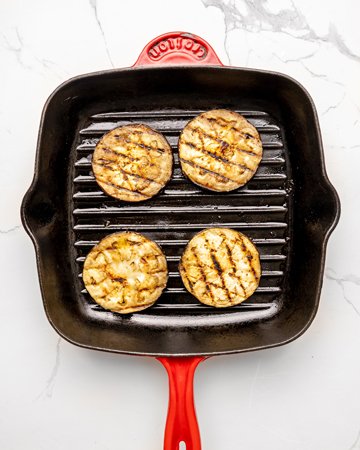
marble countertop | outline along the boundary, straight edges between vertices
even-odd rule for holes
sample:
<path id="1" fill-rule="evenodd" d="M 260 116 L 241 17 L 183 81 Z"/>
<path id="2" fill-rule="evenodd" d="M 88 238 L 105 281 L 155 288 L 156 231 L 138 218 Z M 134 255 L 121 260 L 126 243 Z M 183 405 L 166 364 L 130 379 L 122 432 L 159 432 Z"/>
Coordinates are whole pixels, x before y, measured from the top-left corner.
<path id="1" fill-rule="evenodd" d="M 49 94 L 62 82 L 75 75 L 105 69 L 132 65 L 143 47 L 149 40 L 165 32 L 180 29 L 198 34 L 211 44 L 224 64 L 272 70 L 288 74 L 302 83 L 314 99 L 320 119 L 328 175 L 340 195 L 342 207 L 341 219 L 328 244 L 325 275 L 319 311 L 310 329 L 300 338 L 287 346 L 248 354 L 210 358 L 199 367 L 195 382 L 196 403 L 204 450 L 272 449 L 277 450 L 360 450 L 360 284 L 359 181 L 360 151 L 360 52 L 359 3 L 354 0 L 332 1 L 260 0 L 188 0 L 180 2 L 150 1 L 121 2 L 113 0 L 50 1 L 0 2 L 0 70 L 1 190 L 1 274 L 2 323 L 0 328 L 1 372 L 0 448 L 5 450 L 110 449 L 145 450 L 162 448 L 168 391 L 165 371 L 155 359 L 116 355 L 80 349 L 59 338 L 46 319 L 41 300 L 33 245 L 20 224 L 19 211 L 21 200 L 32 179 L 37 135 L 42 107 Z"/>

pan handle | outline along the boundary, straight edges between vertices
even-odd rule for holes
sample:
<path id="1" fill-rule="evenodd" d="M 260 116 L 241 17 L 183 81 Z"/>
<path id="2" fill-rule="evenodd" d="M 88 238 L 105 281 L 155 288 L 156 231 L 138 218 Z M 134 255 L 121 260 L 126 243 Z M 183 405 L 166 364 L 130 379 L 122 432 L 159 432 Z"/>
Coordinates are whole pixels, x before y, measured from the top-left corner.
<path id="1" fill-rule="evenodd" d="M 203 39 L 191 33 L 179 32 L 170 32 L 159 36 L 152 40 L 145 46 L 133 67 L 152 65 L 187 65 L 191 64 L 212 65 L 223 65 L 216 54 L 213 48 Z"/>
<path id="2" fill-rule="evenodd" d="M 186 446 L 186 450 L 201 450 L 200 435 L 195 410 L 193 394 L 193 380 L 195 370 L 199 363 L 205 359 L 205 357 L 178 357 L 168 358 L 164 357 L 158 359 L 167 370 L 169 381 L 169 404 L 165 431 L 164 446 L 164 450 L 179 450 L 180 443 L 184 442 Z"/>

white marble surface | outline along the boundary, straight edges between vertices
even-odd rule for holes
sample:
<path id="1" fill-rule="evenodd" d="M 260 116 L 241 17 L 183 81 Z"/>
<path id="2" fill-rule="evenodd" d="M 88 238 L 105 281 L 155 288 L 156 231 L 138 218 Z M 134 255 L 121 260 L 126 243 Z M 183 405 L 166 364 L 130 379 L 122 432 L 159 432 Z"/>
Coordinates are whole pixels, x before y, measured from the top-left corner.
<path id="1" fill-rule="evenodd" d="M 163 32 L 180 29 L 198 34 L 210 42 L 223 62 L 233 65 L 275 70 L 295 77 L 309 90 L 319 111 L 328 173 L 342 200 L 341 221 L 330 239 L 320 309 L 312 326 L 300 339 L 285 347 L 248 354 L 213 358 L 201 365 L 196 376 L 196 400 L 204 450 L 351 450 L 360 449 L 360 237 L 359 231 L 360 99 L 360 29 L 358 22 L 360 7 L 358 1 L 268 0 L 187 0 L 182 2 L 93 0 L 31 1 L 0 2 L 0 41 L 1 221 L 1 283 L 2 319 L 0 329 L 1 369 L 0 448 L 5 450 L 110 449 L 144 450 L 161 449 L 167 403 L 167 382 L 164 370 L 155 360 L 94 352 L 72 346 L 58 337 L 46 320 L 40 296 L 33 246 L 20 224 L 19 209 L 21 200 L 32 179 L 37 133 L 42 105 L 53 89 L 69 77 L 86 72 L 131 65 L 147 41 Z"/>

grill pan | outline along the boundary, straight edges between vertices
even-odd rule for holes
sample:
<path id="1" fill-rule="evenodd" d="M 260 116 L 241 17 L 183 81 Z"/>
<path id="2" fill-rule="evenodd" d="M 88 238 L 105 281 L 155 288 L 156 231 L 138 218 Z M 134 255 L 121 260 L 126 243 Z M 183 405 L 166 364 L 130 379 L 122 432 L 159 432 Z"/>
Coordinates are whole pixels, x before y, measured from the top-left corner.
<path id="1" fill-rule="evenodd" d="M 62 84 L 47 100 L 42 115 L 38 141 L 34 179 L 22 202 L 22 221 L 35 246 L 40 283 L 45 310 L 50 323 L 61 336 L 79 346 L 106 351 L 157 357 L 167 369 L 170 385 L 170 398 L 164 450 L 176 450 L 182 440 L 188 450 L 200 450 L 200 440 L 193 402 L 192 383 L 194 371 L 198 363 L 207 356 L 248 351 L 285 344 L 299 336 L 308 328 L 317 311 L 321 289 L 327 240 L 339 219 L 340 206 L 337 194 L 326 176 L 318 119 L 310 95 L 294 80 L 279 73 L 222 66 L 213 49 L 200 37 L 187 33 L 175 32 L 160 36 L 147 45 L 133 67 L 78 76 Z M 106 311 L 92 301 L 84 288 L 81 276 L 83 262 L 90 249 L 107 234 L 124 230 L 138 231 L 156 241 L 164 250 L 170 271 L 168 286 L 156 304 L 147 310 L 125 316 Z M 194 185 L 181 174 L 177 152 L 177 141 L 181 130 L 187 122 L 201 112 L 217 108 L 226 108 L 240 112 L 259 130 L 265 151 L 257 173 L 247 185 L 230 193 L 209 192 Z M 216 226 L 232 228 L 246 233 L 259 248 L 263 274 L 260 285 L 254 295 L 241 305 L 221 310 L 200 304 L 183 287 L 178 270 L 179 259 L 189 239 L 201 229 Z M 163 133 L 170 143 L 174 153 L 174 171 L 171 181 L 156 197 L 145 203 L 124 203 L 111 198 L 100 190 L 91 171 L 91 159 L 96 143 L 103 134 L 113 128 L 130 123 L 144 123 Z"/>

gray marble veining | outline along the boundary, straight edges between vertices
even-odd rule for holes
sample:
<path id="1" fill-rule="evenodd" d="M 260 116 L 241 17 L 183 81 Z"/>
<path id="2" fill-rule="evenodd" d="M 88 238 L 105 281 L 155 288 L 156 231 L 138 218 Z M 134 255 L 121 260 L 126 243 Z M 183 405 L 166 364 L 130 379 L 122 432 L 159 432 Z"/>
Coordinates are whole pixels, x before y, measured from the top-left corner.
<path id="1" fill-rule="evenodd" d="M 61 337 L 58 337 L 56 346 L 55 355 L 55 359 L 53 367 L 49 376 L 46 382 L 46 384 L 44 388 L 38 395 L 35 400 L 37 400 L 43 397 L 51 398 L 52 397 L 54 388 L 60 365 L 60 355 Z"/>
<path id="2" fill-rule="evenodd" d="M 226 34 L 235 29 L 240 28 L 251 32 L 268 31 L 286 34 L 296 39 L 300 39 L 312 42 L 328 42 L 338 49 L 339 52 L 350 58 L 360 62 L 360 55 L 352 51 L 346 44 L 337 29 L 335 23 L 329 23 L 328 31 L 325 35 L 321 35 L 314 30 L 309 24 L 305 16 L 296 5 L 294 1 L 290 0 L 287 8 L 283 8 L 278 13 L 273 13 L 269 7 L 273 3 L 266 0 L 239 0 L 235 1 L 227 0 L 202 0 L 206 7 L 212 6 L 220 9 L 224 16 Z"/>
<path id="3" fill-rule="evenodd" d="M 98 14 L 98 9 L 97 0 L 89 0 L 90 5 L 93 10 L 95 17 L 95 19 L 99 28 L 104 44 L 107 56 L 111 65 L 113 68 L 115 67 L 111 57 L 107 42 L 103 28 L 100 20 Z"/>
<path id="4" fill-rule="evenodd" d="M 355 304 L 354 301 L 347 296 L 345 291 L 345 287 L 346 283 L 356 284 L 355 285 L 360 287 L 360 277 L 354 274 L 350 274 L 339 276 L 332 268 L 327 268 L 325 273 L 325 277 L 330 280 L 336 282 L 340 286 L 344 300 L 351 306 L 356 314 L 360 317 L 360 305 L 358 308 Z M 360 297 L 358 297 L 359 302 Z"/>
<path id="5" fill-rule="evenodd" d="M 12 227 L 7 229 L 0 229 L 0 234 L 7 234 L 18 230 L 23 226 L 19 225 L 16 225 Z"/>

